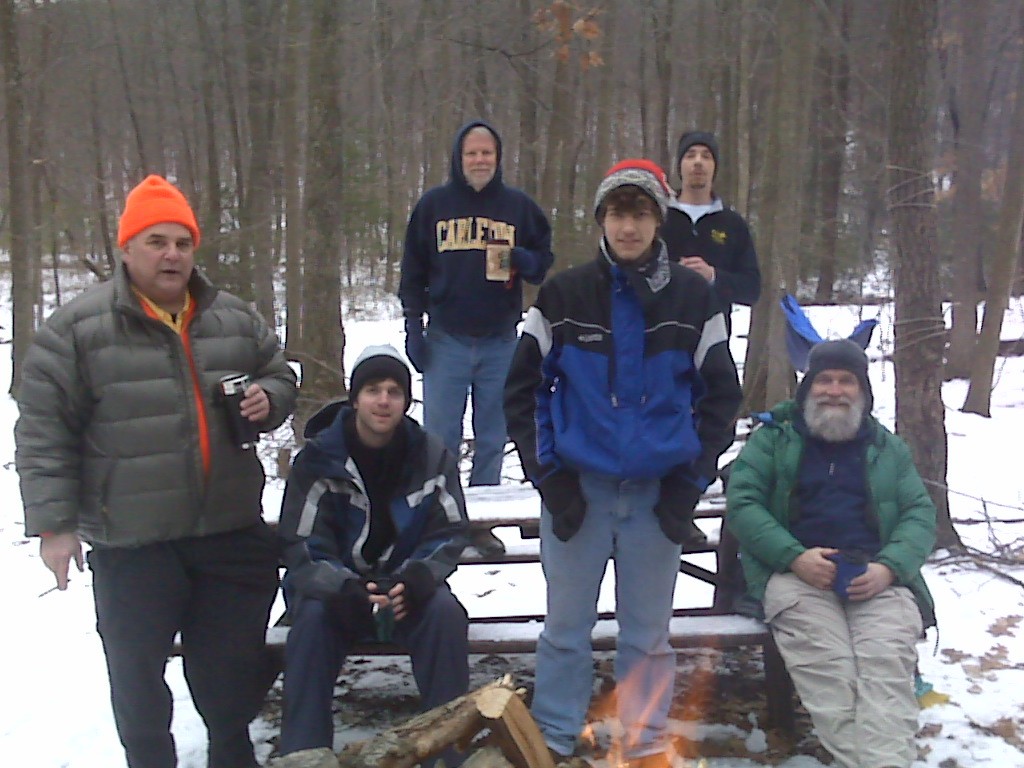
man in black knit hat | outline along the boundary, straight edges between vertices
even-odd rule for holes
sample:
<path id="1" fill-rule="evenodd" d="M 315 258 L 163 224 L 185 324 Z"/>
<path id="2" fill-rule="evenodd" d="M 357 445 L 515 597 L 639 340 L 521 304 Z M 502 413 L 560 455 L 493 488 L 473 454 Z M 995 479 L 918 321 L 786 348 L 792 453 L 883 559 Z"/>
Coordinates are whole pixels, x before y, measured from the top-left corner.
<path id="1" fill-rule="evenodd" d="M 847 339 L 817 343 L 808 356 L 808 369 L 797 390 L 796 400 L 782 403 L 760 418 L 764 424 L 753 433 L 734 465 L 727 493 L 727 524 L 738 539 L 750 596 L 763 604 L 766 620 L 822 743 L 842 768 L 907 768 L 918 757 L 914 741 L 918 720 L 918 703 L 914 690 L 916 643 L 924 627 L 934 625 L 933 603 L 920 571 L 935 542 L 935 509 L 904 442 L 870 416 L 873 401 L 865 353 L 855 342 Z"/>
<path id="2" fill-rule="evenodd" d="M 761 278 L 755 248 L 747 223 L 737 211 L 727 205 L 714 193 L 713 183 L 719 164 L 719 145 L 713 133 L 697 130 L 683 133 L 679 141 L 675 167 L 681 181 L 680 193 L 669 200 L 667 215 L 660 231 L 671 259 L 697 272 L 711 285 L 722 306 L 727 325 L 731 330 L 731 307 L 733 303 L 751 306 L 759 299 Z"/>
<path id="3" fill-rule="evenodd" d="M 696 272 L 709 283 L 722 308 L 728 333 L 732 330 L 732 303 L 753 306 L 760 296 L 761 278 L 754 242 L 747 223 L 741 214 L 728 205 L 716 194 L 713 186 L 720 160 L 720 148 L 714 133 L 691 129 L 681 135 L 678 144 L 675 169 L 681 181 L 679 193 L 669 199 L 667 213 L 659 233 L 666 245 L 670 259 Z M 741 613 L 752 613 L 742 596 L 745 590 L 742 574 L 736 557 L 737 549 L 735 538 L 724 530 L 719 543 L 719 596 L 724 603 Z M 729 468 L 725 467 L 720 474 L 727 484 Z"/>
<path id="4" fill-rule="evenodd" d="M 415 678 L 425 708 L 432 708 L 463 694 L 468 688 L 467 614 L 446 584 L 465 546 L 468 525 L 456 459 L 439 440 L 406 415 L 411 399 L 410 372 L 397 350 L 387 344 L 365 348 L 353 369 L 348 399 L 331 403 L 310 419 L 305 429 L 306 445 L 296 457 L 287 482 L 279 525 L 287 571 L 283 585 L 292 626 L 287 641 L 280 753 L 333 746 L 332 698 L 336 676 L 352 644 L 370 639 L 393 640 L 409 649 Z M 444 754 L 447 766 L 459 764 L 456 754 Z"/>

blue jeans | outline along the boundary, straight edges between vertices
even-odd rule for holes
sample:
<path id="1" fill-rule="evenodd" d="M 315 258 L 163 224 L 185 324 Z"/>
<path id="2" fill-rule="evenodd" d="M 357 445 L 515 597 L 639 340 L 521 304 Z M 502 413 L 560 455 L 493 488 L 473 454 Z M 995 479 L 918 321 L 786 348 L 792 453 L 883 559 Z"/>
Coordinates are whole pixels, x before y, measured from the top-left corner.
<path id="1" fill-rule="evenodd" d="M 675 671 L 675 654 L 669 643 L 669 624 L 681 549 L 663 535 L 653 510 L 661 488 L 658 480 L 625 480 L 586 473 L 580 477 L 587 510 L 581 529 L 565 543 L 553 535 L 549 511 L 541 509 L 541 558 L 547 584 L 547 615 L 537 646 L 536 681 L 532 710 L 549 746 L 562 755 L 571 754 L 581 730 L 593 688 L 591 633 L 596 621 L 599 587 L 609 559 L 615 563 L 616 615 L 619 625 L 615 663 L 618 715 L 626 736 L 622 751 L 630 758 L 662 751 Z"/>
<path id="2" fill-rule="evenodd" d="M 448 449 L 458 458 L 463 434 L 463 422 L 468 392 L 472 394 L 475 449 L 469 485 L 500 485 L 502 463 L 507 437 L 507 431 L 503 408 L 504 385 L 517 342 L 514 329 L 503 335 L 479 337 L 449 334 L 431 325 L 426 334 L 428 360 L 423 375 L 424 427 L 441 438 Z"/>

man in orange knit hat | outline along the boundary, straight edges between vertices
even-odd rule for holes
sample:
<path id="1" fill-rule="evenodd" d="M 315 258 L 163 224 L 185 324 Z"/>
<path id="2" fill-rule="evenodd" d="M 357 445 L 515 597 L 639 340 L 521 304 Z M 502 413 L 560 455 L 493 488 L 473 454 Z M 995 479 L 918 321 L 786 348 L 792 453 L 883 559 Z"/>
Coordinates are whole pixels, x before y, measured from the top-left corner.
<path id="1" fill-rule="evenodd" d="M 155 174 L 146 178 L 127 197 L 117 236 L 123 255 L 111 280 L 91 288 L 54 312 L 40 328 L 26 356 L 18 396 L 20 416 L 14 432 L 27 535 L 39 536 L 41 560 L 55 574 L 58 590 L 67 589 L 70 561 L 83 571 L 82 541 L 88 542 L 98 629 L 106 655 L 114 717 L 130 768 L 174 768 L 177 759 L 170 730 L 172 699 L 162 674 L 176 634 L 180 632 L 187 679 L 196 707 L 209 729 L 209 768 L 250 768 L 257 765 L 247 727 L 263 697 L 257 682 L 263 662 L 265 628 L 277 587 L 277 544 L 260 516 L 264 474 L 251 438 L 242 442 L 232 428 L 250 421 L 254 432 L 275 429 L 295 407 L 295 378 L 266 322 L 242 300 L 215 288 L 193 263 L 200 236 L 194 213 L 181 191 Z M 223 396 L 221 379 L 243 377 L 240 402 Z"/>

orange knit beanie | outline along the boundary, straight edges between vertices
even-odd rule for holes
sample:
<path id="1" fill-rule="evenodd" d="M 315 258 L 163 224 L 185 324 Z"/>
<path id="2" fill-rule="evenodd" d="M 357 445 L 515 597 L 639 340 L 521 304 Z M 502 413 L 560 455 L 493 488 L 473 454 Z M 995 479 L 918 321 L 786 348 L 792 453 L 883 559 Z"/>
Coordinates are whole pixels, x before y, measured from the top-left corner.
<path id="1" fill-rule="evenodd" d="M 177 223 L 187 228 L 192 235 L 195 248 L 200 245 L 200 233 L 195 214 L 181 191 L 159 175 L 149 175 L 128 194 L 119 224 L 118 243 L 122 250 L 130 239 L 149 227 L 161 223 Z"/>

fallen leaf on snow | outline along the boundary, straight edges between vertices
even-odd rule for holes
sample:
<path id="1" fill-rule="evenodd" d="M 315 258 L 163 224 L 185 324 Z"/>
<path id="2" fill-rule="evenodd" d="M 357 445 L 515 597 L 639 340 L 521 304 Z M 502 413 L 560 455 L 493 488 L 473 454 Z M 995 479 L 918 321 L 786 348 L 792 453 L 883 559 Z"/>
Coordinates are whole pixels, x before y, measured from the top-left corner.
<path id="1" fill-rule="evenodd" d="M 970 657 L 971 655 L 955 649 L 945 648 L 941 650 L 941 654 L 945 657 L 948 663 L 956 663 Z"/>
<path id="2" fill-rule="evenodd" d="M 1013 629 L 1016 629 L 1024 617 L 1017 615 L 1011 615 L 999 619 L 992 623 L 988 629 L 989 633 L 994 636 L 1014 636 Z"/>
<path id="3" fill-rule="evenodd" d="M 943 729 L 942 723 L 928 723 L 919 729 L 917 736 L 921 738 L 925 738 L 936 737 L 940 735 Z"/>

